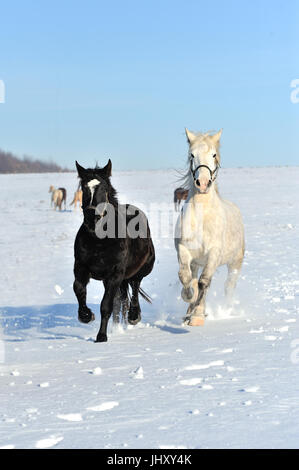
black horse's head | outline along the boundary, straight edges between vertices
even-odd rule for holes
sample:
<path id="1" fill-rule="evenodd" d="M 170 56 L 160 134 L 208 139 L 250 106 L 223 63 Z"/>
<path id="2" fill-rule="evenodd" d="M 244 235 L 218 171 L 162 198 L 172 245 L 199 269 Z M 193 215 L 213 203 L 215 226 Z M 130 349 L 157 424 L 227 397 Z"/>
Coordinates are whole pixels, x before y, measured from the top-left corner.
<path id="1" fill-rule="evenodd" d="M 112 166 L 110 158 L 106 166 L 102 168 L 96 167 L 93 169 L 84 169 L 76 160 L 76 165 L 79 177 L 81 181 L 81 186 L 83 194 L 82 201 L 82 207 L 84 214 L 84 223 L 92 230 L 94 230 L 96 221 L 101 217 L 101 208 L 109 202 L 113 203 L 115 196 L 115 192 L 110 182 Z"/>

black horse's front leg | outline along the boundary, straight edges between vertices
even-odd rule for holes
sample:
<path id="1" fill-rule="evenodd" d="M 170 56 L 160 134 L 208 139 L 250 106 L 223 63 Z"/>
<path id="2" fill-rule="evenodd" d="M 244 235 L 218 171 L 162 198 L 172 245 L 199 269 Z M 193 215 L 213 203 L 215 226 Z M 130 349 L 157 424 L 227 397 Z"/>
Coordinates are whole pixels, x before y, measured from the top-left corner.
<path id="1" fill-rule="evenodd" d="M 86 302 L 86 287 L 90 279 L 89 274 L 85 269 L 75 264 L 74 275 L 75 273 L 75 280 L 73 285 L 73 289 L 78 301 L 79 306 L 78 313 L 78 320 L 83 323 L 89 323 L 95 319 L 93 312 L 87 307 Z"/>
<path id="2" fill-rule="evenodd" d="M 105 288 L 105 292 L 101 304 L 101 322 L 100 329 L 97 335 L 96 342 L 107 342 L 107 328 L 109 319 L 113 310 L 113 304 L 115 296 L 120 286 L 121 281 L 109 280 L 104 283 Z"/>

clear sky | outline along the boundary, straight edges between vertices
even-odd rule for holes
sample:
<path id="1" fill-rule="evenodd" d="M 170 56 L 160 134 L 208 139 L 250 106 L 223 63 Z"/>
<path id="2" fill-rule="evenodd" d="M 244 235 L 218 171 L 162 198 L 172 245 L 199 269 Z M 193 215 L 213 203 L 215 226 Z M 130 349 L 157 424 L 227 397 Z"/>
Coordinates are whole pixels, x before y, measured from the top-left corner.
<path id="1" fill-rule="evenodd" d="M 93 166 L 97 160 L 101 166 L 110 156 L 115 169 L 179 168 L 184 166 L 187 150 L 184 128 L 199 131 L 222 129 L 222 162 L 224 167 L 242 166 L 299 165 L 299 104 L 291 101 L 291 81 L 299 78 L 299 0 L 215 0 L 211 1 L 165 0 L 106 0 L 48 0 L 13 0 L 0 3 L 0 78 L 5 84 L 5 103 L 0 105 L 0 148 L 21 156 L 25 154 L 73 168 L 75 158 L 84 166 Z"/>

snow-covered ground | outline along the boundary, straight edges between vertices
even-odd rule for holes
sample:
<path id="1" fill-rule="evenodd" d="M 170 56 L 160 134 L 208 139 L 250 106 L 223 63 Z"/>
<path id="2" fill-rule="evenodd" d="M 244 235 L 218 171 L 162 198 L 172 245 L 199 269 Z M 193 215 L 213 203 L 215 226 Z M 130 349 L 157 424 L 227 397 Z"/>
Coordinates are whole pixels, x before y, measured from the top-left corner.
<path id="1" fill-rule="evenodd" d="M 182 322 L 187 306 L 181 299 L 176 254 L 171 237 L 156 231 L 154 237 L 157 259 L 154 271 L 143 283 L 143 287 L 153 298 L 152 306 L 142 302 L 143 312 L 142 323 L 134 327 L 109 328 L 109 343 L 98 344 L 93 342 L 100 324 L 99 305 L 103 291 L 100 283 L 93 281 L 88 286 L 88 301 L 96 315 L 96 321 L 88 326 L 77 322 L 77 304 L 72 290 L 73 276 L 73 242 L 82 217 L 80 211 L 54 212 L 50 207 L 49 184 L 67 187 L 69 204 L 77 185 L 76 174 L 18 175 L 1 175 L 0 226 L 1 264 L 0 339 L 0 447 L 27 448 L 241 448 L 299 448 L 299 262 L 298 248 L 299 218 L 299 168 L 279 168 L 223 169 L 218 173 L 221 196 L 238 203 L 243 215 L 246 233 L 246 256 L 236 293 L 238 302 L 232 312 L 225 309 L 223 291 L 225 268 L 216 273 L 207 298 L 209 315 L 204 328 L 182 326 Z M 175 171 L 115 172 L 112 180 L 122 200 L 152 209 L 151 205 L 172 204 L 173 190 L 177 185 Z"/>

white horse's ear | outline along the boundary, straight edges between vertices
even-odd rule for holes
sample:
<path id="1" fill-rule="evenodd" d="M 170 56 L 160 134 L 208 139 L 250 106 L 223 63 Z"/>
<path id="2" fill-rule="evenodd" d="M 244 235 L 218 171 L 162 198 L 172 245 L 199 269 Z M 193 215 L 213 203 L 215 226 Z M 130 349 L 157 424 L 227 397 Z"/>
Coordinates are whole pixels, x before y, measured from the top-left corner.
<path id="1" fill-rule="evenodd" d="M 217 133 L 212 136 L 211 137 L 215 144 L 219 143 L 222 133 L 223 129 L 220 129 Z"/>
<path id="2" fill-rule="evenodd" d="M 193 143 L 196 138 L 196 135 L 190 131 L 186 128 L 185 127 L 185 131 L 188 143 L 191 144 Z"/>

